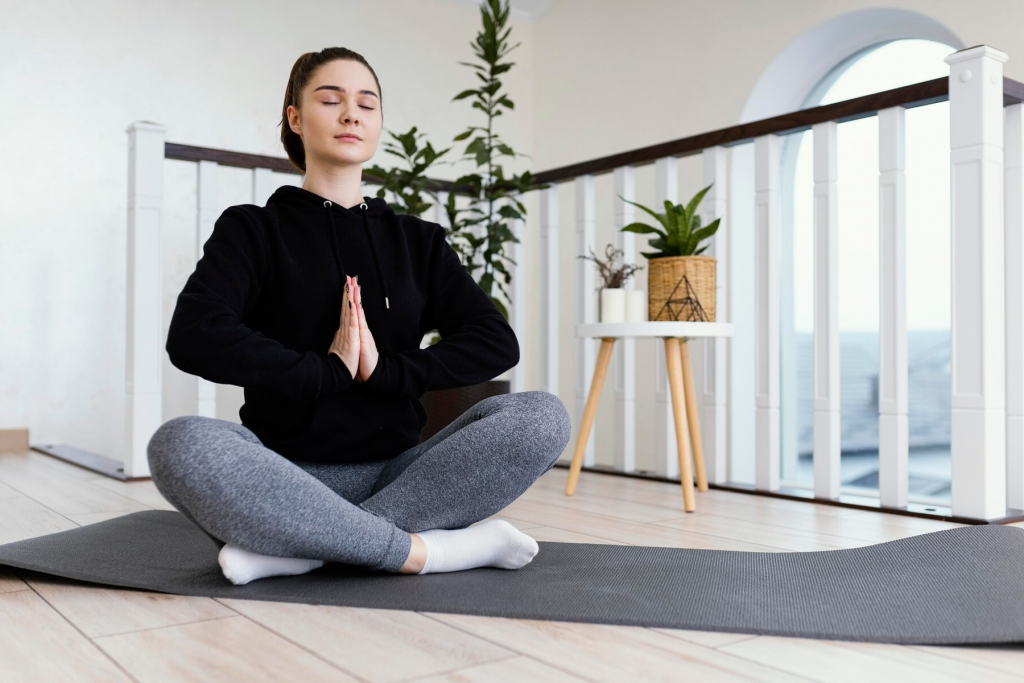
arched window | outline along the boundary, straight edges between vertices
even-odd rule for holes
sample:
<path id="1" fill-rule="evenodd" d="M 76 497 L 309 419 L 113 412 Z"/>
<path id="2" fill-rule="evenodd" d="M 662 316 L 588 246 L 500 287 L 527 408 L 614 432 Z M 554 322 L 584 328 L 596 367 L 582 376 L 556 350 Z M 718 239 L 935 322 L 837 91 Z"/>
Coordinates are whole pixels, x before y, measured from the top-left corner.
<path id="1" fill-rule="evenodd" d="M 948 504 L 950 491 L 950 226 L 948 102 L 906 110 L 906 268 L 909 387 L 909 492 L 911 500 Z M 879 227 L 878 119 L 870 117 L 838 124 L 837 156 L 838 166 L 839 299 L 842 485 L 849 492 L 878 492 Z M 783 167 L 783 204 L 781 258 L 782 402 L 782 480 L 789 485 L 809 486 L 813 479 L 813 309 L 814 303 L 813 140 L 811 131 L 786 137 L 791 163 Z M 942 59 L 957 48 L 930 40 L 896 40 L 859 52 L 828 74 L 812 91 L 804 107 L 831 103 L 949 75 L 948 66 Z"/>

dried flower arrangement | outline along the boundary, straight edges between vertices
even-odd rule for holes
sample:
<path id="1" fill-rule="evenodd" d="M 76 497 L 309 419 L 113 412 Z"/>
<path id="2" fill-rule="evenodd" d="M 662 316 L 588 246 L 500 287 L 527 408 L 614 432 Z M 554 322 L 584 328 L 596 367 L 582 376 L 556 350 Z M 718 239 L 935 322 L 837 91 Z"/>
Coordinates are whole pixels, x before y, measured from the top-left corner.
<path id="1" fill-rule="evenodd" d="M 590 256 L 582 255 L 577 258 L 595 261 L 603 281 L 603 288 L 613 289 L 622 288 L 626 281 L 637 271 L 644 267 L 633 264 L 624 264 L 616 269 L 613 262 L 624 255 L 624 251 L 616 248 L 609 242 L 604 253 L 608 260 L 603 261 L 596 257 L 591 247 Z"/>

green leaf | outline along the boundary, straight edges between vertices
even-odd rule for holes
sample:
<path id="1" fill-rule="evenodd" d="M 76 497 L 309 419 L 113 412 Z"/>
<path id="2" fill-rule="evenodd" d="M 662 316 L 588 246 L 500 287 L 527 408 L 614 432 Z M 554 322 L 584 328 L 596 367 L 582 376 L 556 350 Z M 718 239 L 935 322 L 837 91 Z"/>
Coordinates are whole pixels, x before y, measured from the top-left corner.
<path id="1" fill-rule="evenodd" d="M 690 239 L 692 224 L 692 219 L 684 215 L 684 209 L 680 206 L 675 206 L 673 211 L 676 215 L 679 228 L 679 245 L 686 245 Z"/>
<path id="2" fill-rule="evenodd" d="M 469 137 L 473 133 L 472 129 L 469 129 L 453 138 L 453 141 L 459 141 L 464 140 Z"/>
<path id="3" fill-rule="evenodd" d="M 704 195 L 709 191 L 713 184 L 712 183 L 700 191 L 691 199 L 686 208 L 686 212 L 688 216 L 693 214 Z"/>
<path id="4" fill-rule="evenodd" d="M 508 205 L 502 205 L 498 210 L 498 214 L 506 218 L 515 219 L 522 218 L 522 215 L 517 211 L 515 207 Z"/>
<path id="5" fill-rule="evenodd" d="M 666 217 L 663 215 L 655 212 L 647 207 L 632 201 L 626 199 L 619 195 L 620 199 L 624 201 L 640 208 L 654 217 L 665 227 L 666 231 L 671 229 Z"/>
<path id="6" fill-rule="evenodd" d="M 626 231 L 641 234 L 648 234 L 652 233 L 662 235 L 665 233 L 652 226 L 639 222 L 634 222 L 620 229 L 620 231 Z"/>
<path id="7" fill-rule="evenodd" d="M 460 100 L 472 95 L 477 95 L 480 91 L 476 89 L 468 89 L 461 92 L 452 99 L 452 101 Z"/>
<path id="8" fill-rule="evenodd" d="M 682 233 L 680 219 L 674 205 L 669 200 L 665 200 L 664 204 L 666 211 L 665 215 L 670 227 L 667 238 L 667 242 L 669 250 L 675 250 L 677 245 L 685 242 Z"/>
<path id="9" fill-rule="evenodd" d="M 695 242 L 697 244 L 706 239 L 714 235 L 718 228 L 720 219 L 717 219 L 707 226 L 693 233 L 692 238 Z"/>

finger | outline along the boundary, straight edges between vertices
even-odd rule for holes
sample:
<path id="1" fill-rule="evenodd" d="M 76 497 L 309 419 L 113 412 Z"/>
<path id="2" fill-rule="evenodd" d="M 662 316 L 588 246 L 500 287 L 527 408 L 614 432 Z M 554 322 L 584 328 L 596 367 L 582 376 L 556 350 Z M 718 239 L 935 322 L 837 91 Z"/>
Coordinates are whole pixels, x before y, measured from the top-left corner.
<path id="1" fill-rule="evenodd" d="M 358 310 L 358 306 L 354 301 L 350 311 L 350 327 L 358 329 L 360 325 L 360 318 Z M 353 279 L 352 293 L 354 298 L 356 295 L 356 287 Z"/>
<path id="2" fill-rule="evenodd" d="M 346 279 L 345 285 L 343 288 L 343 297 L 341 309 L 341 320 L 343 324 L 345 320 L 345 312 L 348 307 L 349 284 L 347 278 Z"/>
<path id="3" fill-rule="evenodd" d="M 365 315 L 365 311 L 360 301 L 357 305 L 357 314 L 359 317 L 361 331 L 365 331 L 366 335 L 369 336 L 370 332 L 366 320 Z M 359 296 L 358 291 L 356 296 Z"/>

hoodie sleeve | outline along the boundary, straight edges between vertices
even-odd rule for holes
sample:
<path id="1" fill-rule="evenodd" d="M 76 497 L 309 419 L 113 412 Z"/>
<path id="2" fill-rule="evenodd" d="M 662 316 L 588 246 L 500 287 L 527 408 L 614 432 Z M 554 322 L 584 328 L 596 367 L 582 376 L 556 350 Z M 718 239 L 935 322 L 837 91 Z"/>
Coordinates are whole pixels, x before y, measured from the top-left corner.
<path id="1" fill-rule="evenodd" d="M 381 353 L 374 371 L 363 385 L 373 393 L 417 399 L 427 391 L 474 385 L 491 379 L 518 364 L 520 357 L 519 343 L 512 328 L 487 294 L 473 278 L 445 237 L 445 230 L 440 224 L 433 224 L 434 230 L 431 243 L 427 299 L 422 322 L 426 330 L 437 329 L 442 337 L 441 341 L 424 349 L 415 349 L 388 355 Z"/>
<path id="2" fill-rule="evenodd" d="M 227 208 L 217 220 L 211 235 L 204 246 L 203 254 L 178 297 L 169 328 L 166 347 L 171 363 L 182 371 L 215 382 L 272 391 L 296 402 L 312 402 L 320 396 L 347 389 L 354 381 L 345 363 L 335 354 L 294 350 L 246 326 L 242 321 L 256 304 L 267 269 L 267 246 L 263 232 L 239 205 Z"/>

